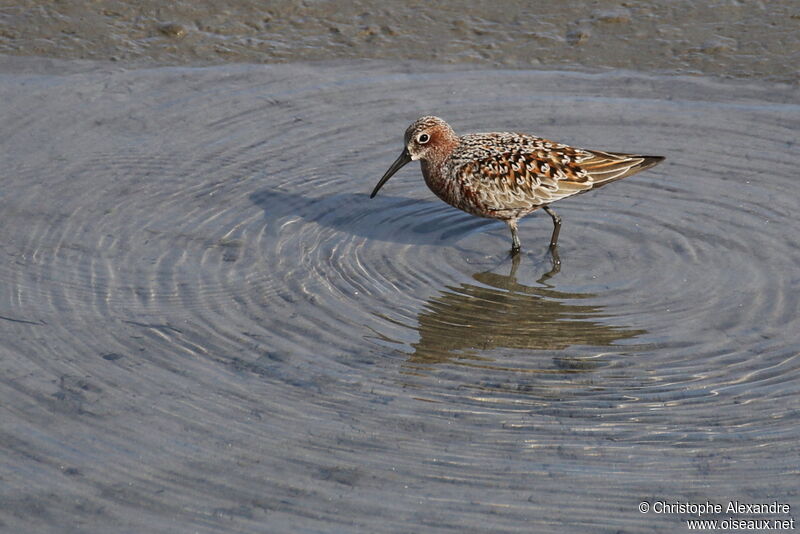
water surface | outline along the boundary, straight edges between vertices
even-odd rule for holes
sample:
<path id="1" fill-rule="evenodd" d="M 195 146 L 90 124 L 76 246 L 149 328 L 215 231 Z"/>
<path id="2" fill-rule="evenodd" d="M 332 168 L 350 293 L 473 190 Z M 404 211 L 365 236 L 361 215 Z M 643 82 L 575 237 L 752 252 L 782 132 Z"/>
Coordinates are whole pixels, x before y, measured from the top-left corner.
<path id="1" fill-rule="evenodd" d="M 467 72 L 420 65 L 242 66 L 130 70 L 75 64 L 59 72 L 47 63 L 6 59 L 0 78 L 4 148 L 0 210 L 0 362 L 1 526 L 5 531 L 72 532 L 388 532 L 675 531 L 681 517 L 639 513 L 640 500 L 786 502 L 795 507 L 800 409 L 797 182 L 798 92 L 787 87 L 617 73 L 596 75 L 519 71 Z M 372 201 L 367 194 L 400 150 L 403 130 L 414 118 L 431 112 L 446 118 L 457 131 L 522 130 L 580 146 L 665 155 L 666 163 L 607 188 L 559 203 L 561 270 L 556 273 L 546 249 L 551 218 L 534 215 L 521 224 L 523 254 L 516 266 L 506 255 L 511 242 L 504 224 L 465 215 L 433 198 L 413 164 L 402 170 Z"/>

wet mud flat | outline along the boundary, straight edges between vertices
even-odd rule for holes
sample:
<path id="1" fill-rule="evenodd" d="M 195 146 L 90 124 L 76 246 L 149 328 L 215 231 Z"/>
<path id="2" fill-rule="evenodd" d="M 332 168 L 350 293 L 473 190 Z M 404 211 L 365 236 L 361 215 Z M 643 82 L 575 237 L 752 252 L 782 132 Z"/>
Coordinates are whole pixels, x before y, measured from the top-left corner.
<path id="1" fill-rule="evenodd" d="M 800 11 L 794 0 L 721 0 L 716 2 L 631 0 L 627 1 L 555 2 L 449 0 L 441 3 L 352 1 L 348 2 L 319 2 L 227 0 L 222 6 L 217 2 L 173 2 L 114 0 L 101 2 L 43 2 L 39 0 L 21 0 L 0 8 L 0 54 L 117 61 L 147 65 L 184 65 L 232 63 L 266 63 L 348 59 L 421 60 L 483 68 L 628 69 L 650 72 L 715 75 L 800 82 Z"/>
<path id="2" fill-rule="evenodd" d="M 426 64 L 367 62 L 309 65 L 175 67 L 128 70 L 112 65 L 3 57 L 0 72 L 4 156 L 0 194 L 0 530 L 11 532 L 409 532 L 628 532 L 680 530 L 685 516 L 639 512 L 640 501 L 783 502 L 798 507 L 796 462 L 800 432 L 797 179 L 800 108 L 797 89 L 787 85 L 617 73 L 589 74 L 500 70 L 475 72 Z M 443 116 L 458 131 L 519 130 L 590 148 L 666 155 L 666 163 L 604 189 L 560 202 L 562 270 L 554 274 L 546 247 L 552 224 L 547 216 L 530 216 L 519 225 L 524 252 L 517 266 L 507 258 L 508 236 L 504 224 L 470 217 L 435 200 L 412 165 L 398 173 L 372 201 L 367 195 L 400 149 L 404 127 L 426 112 Z"/>

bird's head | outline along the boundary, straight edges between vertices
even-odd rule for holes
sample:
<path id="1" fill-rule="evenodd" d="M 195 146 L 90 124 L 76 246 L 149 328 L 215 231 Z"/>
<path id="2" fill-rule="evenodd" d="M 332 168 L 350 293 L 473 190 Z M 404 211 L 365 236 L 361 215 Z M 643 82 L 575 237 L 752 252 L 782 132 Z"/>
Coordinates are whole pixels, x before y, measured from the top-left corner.
<path id="1" fill-rule="evenodd" d="M 450 126 L 443 120 L 434 116 L 425 116 L 418 119 L 407 128 L 404 138 L 404 148 L 401 154 L 390 167 L 375 187 L 370 197 L 374 197 L 382 186 L 401 168 L 412 160 L 420 160 L 428 162 L 445 158 L 458 142 L 458 138 Z"/>

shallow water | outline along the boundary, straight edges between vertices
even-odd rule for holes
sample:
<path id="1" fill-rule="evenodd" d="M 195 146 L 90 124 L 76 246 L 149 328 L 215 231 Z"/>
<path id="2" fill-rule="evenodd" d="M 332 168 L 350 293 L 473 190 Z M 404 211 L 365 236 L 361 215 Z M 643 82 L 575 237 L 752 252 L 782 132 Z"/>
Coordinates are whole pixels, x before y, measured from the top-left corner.
<path id="1" fill-rule="evenodd" d="M 472 72 L 374 63 L 125 70 L 84 64 L 63 75 L 46 62 L 4 59 L 1 81 L 4 158 L 0 208 L 0 308 L 1 526 L 5 531 L 314 532 L 388 532 L 675 531 L 684 516 L 639 513 L 640 500 L 783 502 L 796 506 L 800 410 L 800 320 L 798 313 L 797 135 L 800 117 L 796 88 L 626 74 L 590 75 L 521 71 Z M 414 164 L 400 171 L 372 201 L 367 194 L 400 150 L 403 130 L 418 115 L 434 112 L 460 131 L 520 129 L 579 146 L 665 155 L 666 163 L 602 190 L 559 202 L 561 272 L 555 272 L 545 246 L 552 226 L 548 216 L 530 216 L 521 225 L 523 256 L 517 266 L 506 255 L 511 242 L 504 224 L 465 215 L 432 197 Z"/>

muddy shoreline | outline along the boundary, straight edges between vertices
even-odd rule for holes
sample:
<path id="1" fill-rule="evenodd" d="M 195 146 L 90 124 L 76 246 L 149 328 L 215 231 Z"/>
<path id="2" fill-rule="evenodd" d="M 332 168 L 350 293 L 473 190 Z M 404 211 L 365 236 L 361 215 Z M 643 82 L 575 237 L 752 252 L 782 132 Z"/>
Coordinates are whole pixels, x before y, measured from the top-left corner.
<path id="1" fill-rule="evenodd" d="M 474 68 L 557 69 L 596 71 L 619 69 L 668 74 L 705 74 L 796 83 L 800 80 L 800 13 L 794 1 L 720 1 L 711 6 L 686 0 L 671 2 L 632 1 L 623 3 L 605 0 L 594 2 L 589 6 L 563 2 L 507 2 L 500 11 L 497 2 L 452 1 L 434 6 L 424 3 L 377 5 L 373 2 L 328 3 L 271 2 L 268 8 L 248 1 L 226 2 L 223 8 L 214 3 L 190 2 L 167 6 L 155 1 L 138 2 L 119 0 L 100 4 L 77 2 L 46 3 L 27 0 L 0 9 L 0 54 L 122 62 L 134 66 L 171 65 L 206 65 L 226 63 L 281 63 L 361 59 L 414 60 Z"/>

